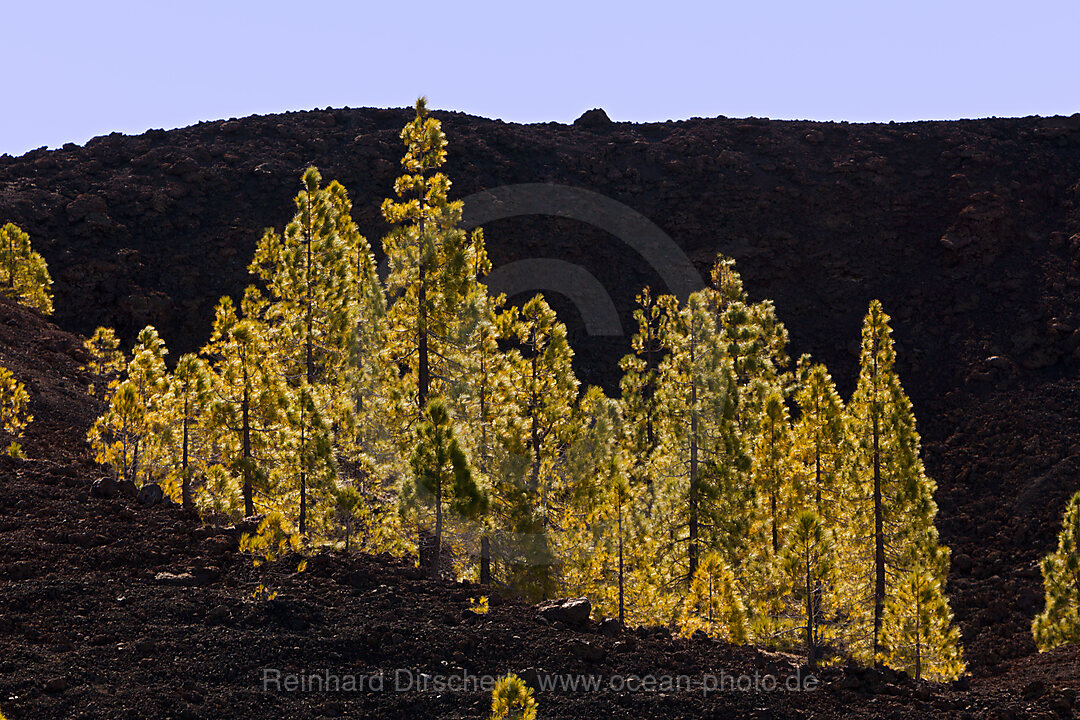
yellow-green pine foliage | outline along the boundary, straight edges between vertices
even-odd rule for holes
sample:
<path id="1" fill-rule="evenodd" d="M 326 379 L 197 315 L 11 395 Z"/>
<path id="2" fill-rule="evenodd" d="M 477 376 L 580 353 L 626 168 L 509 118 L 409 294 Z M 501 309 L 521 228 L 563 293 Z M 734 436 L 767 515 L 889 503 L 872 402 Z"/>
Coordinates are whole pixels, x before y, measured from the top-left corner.
<path id="1" fill-rule="evenodd" d="M 402 160 L 404 172 L 395 183 L 396 200 L 387 198 L 382 205 L 383 216 L 394 228 L 382 241 L 391 270 L 385 284 L 390 301 L 388 312 L 388 351 L 392 363 L 407 370 L 403 379 L 402 397 L 407 407 L 402 410 L 418 417 L 429 395 L 450 395 L 445 386 L 455 375 L 455 355 L 462 349 L 479 308 L 475 306 L 477 273 L 486 272 L 482 236 L 461 230 L 462 202 L 448 200 L 451 181 L 438 169 L 445 163 L 447 142 L 439 121 L 429 116 L 424 97 L 417 100 L 415 117 L 400 133 L 407 150 Z"/>
<path id="2" fill-rule="evenodd" d="M 11 222 L 0 227 L 0 292 L 20 303 L 36 309 L 46 316 L 53 312 L 52 282 L 44 258 L 31 247 L 29 235 Z"/>
<path id="3" fill-rule="evenodd" d="M 0 428 L 3 432 L 16 438 L 22 437 L 24 429 L 34 418 L 27 413 L 29 402 L 29 396 L 23 384 L 6 368 L 0 366 Z M 6 449 L 7 454 L 16 457 L 21 457 L 21 449 L 17 441 L 13 440 Z"/>
<path id="4" fill-rule="evenodd" d="M 855 478 L 850 504 L 854 509 L 854 537 L 868 539 L 850 551 L 860 558 L 861 570 L 852 578 L 855 595 L 869 600 L 858 613 L 858 622 L 851 640 L 855 656 L 871 663 L 882 657 L 882 642 L 887 632 L 885 610 L 888 599 L 895 596 L 898 584 L 920 564 L 936 579 L 936 587 L 943 586 L 949 563 L 948 549 L 939 545 L 934 520 L 937 509 L 933 497 L 935 483 L 926 476 L 920 456 L 920 442 L 910 401 L 904 391 L 894 367 L 895 355 L 889 319 L 876 299 L 870 303 L 863 327 L 860 373 L 855 391 L 847 409 L 854 445 L 853 457 Z"/>
<path id="5" fill-rule="evenodd" d="M 854 497 L 850 483 L 852 477 L 849 471 L 852 451 L 843 402 L 826 367 L 812 362 L 805 354 L 798 363 L 795 399 L 799 415 L 794 423 L 792 451 L 789 460 L 793 481 L 794 505 L 803 510 L 813 511 L 831 537 L 834 545 L 833 559 L 835 570 L 830 580 L 815 587 L 814 633 L 819 645 L 833 646 L 846 652 L 851 619 L 865 589 L 863 584 L 851 581 L 865 573 L 864 563 L 858 555 L 859 543 L 849 497 Z"/>
<path id="6" fill-rule="evenodd" d="M 514 577 L 511 581 L 526 594 L 543 595 L 553 589 L 555 560 L 550 545 L 550 530 L 557 526 L 566 501 L 565 452 L 572 438 L 571 418 L 579 384 L 572 367 L 573 352 L 567 342 L 566 329 L 541 295 L 535 295 L 520 310 L 512 309 L 505 321 L 505 332 L 516 344 L 506 357 L 507 399 L 512 407 L 512 413 L 520 422 L 508 428 L 504 439 L 517 462 L 508 462 L 496 491 L 511 521 L 502 553 L 512 555 L 507 569 Z"/>
<path id="7" fill-rule="evenodd" d="M 704 555 L 691 584 L 686 600 L 685 618 L 682 624 L 682 633 L 689 635 L 698 630 L 704 631 L 709 635 L 737 644 L 745 644 L 749 637 L 749 626 L 746 610 L 737 588 L 734 575 L 730 567 L 717 551 L 710 551 Z"/>
<path id="8" fill-rule="evenodd" d="M 749 480 L 749 459 L 743 445 L 736 416 L 737 390 L 733 364 L 722 344 L 713 312 L 701 293 L 693 293 L 683 309 L 671 295 L 660 298 L 664 313 L 660 336 L 667 354 L 659 368 L 657 395 L 663 412 L 660 418 L 659 443 L 651 461 L 656 501 L 652 510 L 655 530 L 666 544 L 663 562 L 671 568 L 672 578 L 681 577 L 685 587 L 691 583 L 702 555 L 712 549 L 721 550 L 730 565 L 741 554 L 752 519 L 752 491 Z"/>
<path id="9" fill-rule="evenodd" d="M 753 437 L 760 426 L 766 398 L 775 391 L 786 398 L 791 381 L 787 351 L 788 333 L 777 317 L 772 300 L 750 303 L 733 259 L 718 255 L 711 273 L 711 285 L 702 294 L 715 315 L 718 332 L 722 333 L 725 352 L 731 357 L 738 390 L 736 414 L 742 431 Z M 755 443 L 752 437 L 747 437 L 747 444 L 752 447 Z"/>
<path id="10" fill-rule="evenodd" d="M 277 462 L 277 449 L 285 443 L 282 417 L 288 405 L 286 390 L 281 381 L 282 374 L 266 337 L 266 324 L 256 319 L 264 302 L 256 288 L 249 287 L 242 302 L 239 316 L 230 297 L 223 297 L 217 305 L 211 340 L 203 352 L 211 361 L 214 396 L 211 402 L 208 421 L 209 432 L 216 437 L 218 463 L 208 471 L 208 503 L 212 508 L 234 515 L 252 516 L 256 513 L 256 495 L 259 500 L 259 511 L 266 511 L 277 506 L 280 494 L 272 481 Z"/>
<path id="11" fill-rule="evenodd" d="M 626 475 L 626 460 L 619 442 L 623 423 L 618 402 L 608 398 L 599 387 L 592 386 L 581 396 L 570 422 L 576 433 L 566 452 L 567 499 L 560 525 L 563 531 L 556 536 L 557 551 L 562 561 L 561 580 L 568 595 L 587 595 L 599 613 L 626 621 L 626 584 L 632 548 L 628 542 L 630 526 L 630 490 Z"/>
<path id="12" fill-rule="evenodd" d="M 490 720 L 537 720 L 537 704 L 533 697 L 533 692 L 519 676 L 513 674 L 509 674 L 497 681 L 492 693 L 492 708 Z"/>
<path id="13" fill-rule="evenodd" d="M 752 474 L 758 493 L 763 532 L 770 540 L 770 550 L 773 555 L 779 553 L 783 541 L 782 532 L 791 513 L 794 497 L 788 460 L 792 444 L 792 430 L 787 406 L 779 392 L 773 391 L 766 396 L 755 439 Z"/>
<path id="14" fill-rule="evenodd" d="M 1080 644 L 1080 492 L 1076 492 L 1067 504 L 1057 550 L 1046 556 L 1041 563 L 1045 595 L 1045 608 L 1035 619 L 1032 626 L 1036 644 L 1041 652 L 1065 644 Z"/>
<path id="15" fill-rule="evenodd" d="M 282 460 L 284 470 L 291 465 L 298 493 L 298 527 L 301 534 L 308 533 L 309 491 L 317 498 L 329 497 L 336 475 L 330 432 L 334 422 L 351 415 L 353 409 L 333 402 L 350 377 L 360 312 L 355 300 L 373 295 L 359 288 L 353 269 L 359 266 L 369 282 L 375 277 L 369 265 L 370 253 L 349 215 L 351 208 L 343 187 L 335 181 L 324 190 L 318 170 L 309 166 L 302 178 L 303 187 L 296 200 L 297 213 L 281 235 L 271 229 L 266 231 L 258 245 L 249 270 L 264 282 L 269 295 L 260 318 L 269 325 L 268 337 L 289 391 L 290 409 L 286 416 L 294 428 Z M 328 508 L 329 502 L 317 503 Z"/>
<path id="16" fill-rule="evenodd" d="M 194 354 L 188 353 L 181 356 L 167 384 L 168 389 L 159 409 L 162 429 L 161 437 L 169 459 L 169 471 L 165 489 L 174 500 L 179 500 L 185 510 L 194 510 L 193 482 L 197 473 L 205 471 L 210 442 L 207 431 L 207 414 L 212 396 L 212 378 L 206 362 Z"/>
<path id="17" fill-rule="evenodd" d="M 844 484 L 848 477 L 846 470 L 850 456 L 849 437 L 844 414 L 844 404 L 825 365 L 813 363 L 808 355 L 803 355 L 798 364 L 795 399 L 798 409 L 798 416 L 794 423 L 791 460 L 794 483 L 800 506 L 814 511 L 828 527 L 838 531 L 843 524 L 844 507 L 843 496 Z"/>
<path id="18" fill-rule="evenodd" d="M 167 349 L 153 326 L 146 326 L 139 334 L 130 359 L 124 371 L 126 378 L 114 388 L 107 411 L 92 425 L 87 437 L 99 463 L 109 465 L 117 478 L 146 483 L 163 478 L 169 471 L 169 463 L 164 449 L 162 423 L 168 389 L 168 375 L 164 361 Z"/>
<path id="19" fill-rule="evenodd" d="M 648 470 L 648 461 L 655 451 L 659 440 L 659 416 L 661 412 L 657 397 L 657 382 L 658 370 L 663 353 L 660 336 L 662 308 L 647 286 L 635 298 L 639 306 L 633 313 L 638 328 L 631 340 L 632 353 L 623 357 L 619 364 L 623 374 L 620 384 L 622 408 L 626 424 L 622 443 L 631 464 L 629 471 L 634 483 L 652 483 Z"/>
<path id="20" fill-rule="evenodd" d="M 112 328 L 98 326 L 92 337 L 84 341 L 83 346 L 91 358 L 84 367 L 86 371 L 99 379 L 87 388 L 90 394 L 101 399 L 108 401 L 119 382 L 126 368 L 128 361 L 120 347 L 120 342 Z"/>
<path id="21" fill-rule="evenodd" d="M 434 544 L 429 571 L 433 577 L 437 576 L 444 534 L 445 510 L 455 519 L 470 520 L 485 513 L 487 505 L 487 496 L 476 486 L 471 465 L 456 436 L 454 423 L 446 404 L 441 398 L 431 397 L 422 416 L 423 420 L 417 432 L 417 440 L 411 460 L 412 483 L 403 484 L 402 505 L 409 509 L 430 508 L 434 509 Z M 422 526 L 432 527 L 423 521 Z"/>
<path id="22" fill-rule="evenodd" d="M 817 659 L 817 650 L 821 643 L 821 634 L 818 625 L 826 599 L 823 594 L 834 585 L 835 557 L 836 550 L 832 535 L 823 525 L 819 516 L 811 510 L 801 510 L 791 518 L 785 546 L 782 553 L 782 564 L 791 589 L 791 595 L 802 620 L 808 665 L 814 666 Z"/>
<path id="23" fill-rule="evenodd" d="M 882 646 L 883 660 L 891 667 L 905 671 L 918 680 L 925 678 L 937 681 L 953 680 L 963 674 L 965 667 L 961 653 L 959 628 L 953 624 L 953 617 L 936 570 L 929 569 L 920 563 L 915 566 L 898 584 L 886 607 Z"/>

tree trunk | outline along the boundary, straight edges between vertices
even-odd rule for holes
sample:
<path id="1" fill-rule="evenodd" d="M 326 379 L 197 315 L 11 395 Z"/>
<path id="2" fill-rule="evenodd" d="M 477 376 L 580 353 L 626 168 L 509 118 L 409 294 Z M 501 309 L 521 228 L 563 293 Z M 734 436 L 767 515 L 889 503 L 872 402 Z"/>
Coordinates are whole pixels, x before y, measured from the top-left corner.
<path id="1" fill-rule="evenodd" d="M 480 576 L 479 581 L 481 585 L 489 585 L 491 581 L 491 566 L 490 543 L 489 537 L 485 534 L 480 541 L 481 546 L 480 567 Z"/>
<path id="2" fill-rule="evenodd" d="M 253 491 L 253 483 L 251 461 L 250 412 L 249 390 L 247 380 L 247 370 L 246 365 L 243 371 L 244 377 L 244 386 L 242 400 L 242 451 L 243 485 L 242 490 L 246 517 L 254 516 Z"/>
<path id="3" fill-rule="evenodd" d="M 805 558 L 806 576 L 806 606 L 807 622 L 806 631 L 807 653 L 807 665 L 812 668 L 816 666 L 816 646 L 814 628 L 814 604 L 813 600 L 811 562 L 809 541 L 806 546 Z"/>
<path id="4" fill-rule="evenodd" d="M 696 349 L 693 339 L 691 339 L 690 354 L 691 395 L 690 402 L 691 423 L 690 434 L 690 471 L 689 510 L 688 585 L 692 583 L 698 567 L 698 536 L 699 532 L 698 523 L 698 496 L 699 492 L 698 481 L 698 424 L 696 374 L 695 375 Z"/>
<path id="5" fill-rule="evenodd" d="M 189 462 L 189 401 L 185 398 L 184 407 L 182 451 L 182 506 L 185 511 L 190 512 L 193 510 L 193 502 L 191 488 L 191 480 L 188 468 Z"/>
<path id="6" fill-rule="evenodd" d="M 624 550 L 622 500 L 620 500 L 618 508 L 618 563 L 619 585 L 619 620 L 620 624 L 624 624 L 625 620 L 624 590 Z"/>
<path id="7" fill-rule="evenodd" d="M 873 374 L 874 398 L 871 405 L 871 411 L 873 415 L 873 475 L 874 485 L 873 496 L 874 508 L 875 568 L 874 607 L 874 634 L 873 645 L 875 666 L 879 666 L 878 654 L 880 649 L 880 639 L 883 620 L 886 587 L 883 506 L 880 465 L 880 423 L 879 412 L 876 406 L 878 393 L 877 350 L 875 341 L 874 353 Z"/>
<path id="8" fill-rule="evenodd" d="M 441 553 L 441 546 L 443 519 L 441 503 L 442 495 L 442 486 L 441 469 L 440 476 L 436 481 L 435 494 L 435 505 L 436 515 L 434 545 L 432 556 L 431 577 L 436 579 L 439 574 L 439 565 Z"/>

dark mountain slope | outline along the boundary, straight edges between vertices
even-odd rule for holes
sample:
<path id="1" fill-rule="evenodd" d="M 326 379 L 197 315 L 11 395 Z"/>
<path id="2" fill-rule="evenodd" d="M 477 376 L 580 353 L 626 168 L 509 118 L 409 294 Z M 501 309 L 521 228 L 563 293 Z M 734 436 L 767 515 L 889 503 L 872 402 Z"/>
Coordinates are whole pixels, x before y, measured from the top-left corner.
<path id="1" fill-rule="evenodd" d="M 893 316 L 900 371 L 920 421 L 929 473 L 938 481 L 942 535 L 956 555 L 951 591 L 976 673 L 999 673 L 1008 659 L 1033 653 L 1028 625 L 1041 604 L 1035 561 L 1052 546 L 1066 496 L 1077 487 L 1080 440 L 1076 415 L 1080 304 L 1080 116 L 872 125 L 721 119 L 658 124 L 514 125 L 457 114 L 439 113 L 452 146 L 448 168 L 457 198 L 515 183 L 555 183 L 595 191 L 647 217 L 669 235 L 704 274 L 717 250 L 735 256 L 753 298 L 773 298 L 792 335 L 792 353 L 810 352 L 828 363 L 846 394 L 854 384 L 859 323 L 870 298 L 879 297 Z M 391 190 L 402 148 L 397 136 L 409 113 L 398 110 L 327 110 L 206 123 L 180 130 L 98 138 L 84 146 L 0 158 L 0 216 L 29 230 L 56 276 L 57 321 L 68 330 L 87 332 L 98 324 L 114 324 L 128 340 L 146 322 L 157 324 L 175 354 L 202 344 L 216 297 L 243 289 L 249 256 L 262 227 L 286 222 L 302 168 L 312 162 L 349 189 L 361 227 L 375 243 L 386 229 L 378 214 L 379 201 Z M 624 328 L 629 328 L 633 297 L 643 283 L 661 287 L 660 274 L 618 238 L 581 220 L 531 216 L 485 223 L 495 267 L 526 258 L 555 258 L 584 267 L 609 294 Z M 581 310 L 565 299 L 555 303 L 570 326 L 582 378 L 613 389 L 626 338 L 587 335 Z"/>

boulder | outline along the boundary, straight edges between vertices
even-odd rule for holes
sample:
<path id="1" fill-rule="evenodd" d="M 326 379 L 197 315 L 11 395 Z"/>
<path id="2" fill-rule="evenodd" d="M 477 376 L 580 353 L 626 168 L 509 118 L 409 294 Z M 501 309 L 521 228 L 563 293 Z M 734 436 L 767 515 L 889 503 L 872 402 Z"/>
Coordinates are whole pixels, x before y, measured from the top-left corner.
<path id="1" fill-rule="evenodd" d="M 112 499 L 118 494 L 119 490 L 117 482 L 110 478 L 101 478 L 93 482 L 90 493 L 91 497 L 105 499 Z"/>
<path id="2" fill-rule="evenodd" d="M 146 507 L 151 507 L 162 502 L 164 495 L 162 488 L 156 484 L 150 483 L 145 485 L 139 490 L 138 497 L 139 504 Z"/>
<path id="3" fill-rule="evenodd" d="M 559 622 L 571 628 L 581 628 L 588 623 L 591 612 L 591 602 L 586 598 L 559 599 L 544 602 L 536 606 L 539 616 L 551 623 Z"/>

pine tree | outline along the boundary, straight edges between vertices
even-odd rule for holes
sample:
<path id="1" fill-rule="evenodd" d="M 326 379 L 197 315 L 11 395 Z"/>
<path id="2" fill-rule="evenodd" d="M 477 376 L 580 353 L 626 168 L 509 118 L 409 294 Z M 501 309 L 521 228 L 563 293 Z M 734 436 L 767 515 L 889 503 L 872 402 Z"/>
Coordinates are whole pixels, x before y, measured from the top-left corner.
<path id="1" fill-rule="evenodd" d="M 793 442 L 791 458 L 796 489 L 802 508 L 814 510 L 827 527 L 838 528 L 841 524 L 839 515 L 843 512 L 842 487 L 846 479 L 846 466 L 850 453 L 844 404 L 826 367 L 822 364 L 813 364 L 807 354 L 798 363 L 798 380 L 795 397 L 799 412 L 793 427 Z"/>
<path id="2" fill-rule="evenodd" d="M 883 660 L 891 667 L 908 672 L 918 681 L 924 677 L 935 681 L 954 680 L 964 673 L 965 667 L 961 656 L 959 628 L 953 625 L 953 617 L 936 571 L 919 563 L 898 584 L 895 593 L 887 603 L 882 644 Z"/>
<path id="3" fill-rule="evenodd" d="M 910 402 L 894 369 L 895 355 L 888 318 L 877 300 L 871 302 L 863 327 L 859 380 L 848 408 L 848 418 L 856 444 L 853 458 L 856 484 L 851 501 L 857 510 L 855 535 L 869 537 L 874 547 L 856 551 L 867 569 L 858 582 L 868 582 L 867 592 L 859 594 L 872 599 L 872 628 L 856 640 L 856 653 L 880 663 L 885 627 L 885 607 L 898 579 L 906 577 L 921 561 L 940 583 L 947 571 L 948 551 L 938 545 L 934 520 L 937 505 L 933 502 L 934 482 L 926 476 L 920 457 L 919 439 Z"/>
<path id="4" fill-rule="evenodd" d="M 807 354 L 798 363 L 795 399 L 799 412 L 793 427 L 790 463 L 795 507 L 814 512 L 827 532 L 832 534 L 834 569 L 830 583 L 820 583 L 813 591 L 815 639 L 819 644 L 846 643 L 846 623 L 854 613 L 855 596 L 863 590 L 850 580 L 863 570 L 856 552 L 848 553 L 847 549 L 858 550 L 859 538 L 854 535 L 850 509 L 851 501 L 845 494 L 849 488 L 851 448 L 844 405 L 824 364 L 813 364 Z"/>
<path id="5" fill-rule="evenodd" d="M 572 366 L 573 353 L 566 339 L 566 329 L 540 294 L 536 295 L 519 310 L 513 308 L 505 320 L 505 333 L 516 341 L 517 347 L 506 357 L 507 395 L 512 415 L 522 422 L 505 429 L 509 460 L 497 485 L 497 490 L 511 519 L 510 530 L 518 547 L 503 549 L 519 558 L 518 579 L 514 581 L 523 592 L 545 596 L 552 588 L 554 559 L 551 552 L 550 533 L 558 524 L 566 497 L 563 464 L 571 435 L 567 419 L 572 416 L 578 385 Z"/>
<path id="6" fill-rule="evenodd" d="M 791 584 L 793 599 L 801 604 L 805 631 L 805 642 L 807 650 L 807 664 L 812 667 L 816 664 L 820 635 L 817 624 L 822 604 L 823 588 L 831 587 L 833 582 L 835 546 L 830 532 L 824 528 L 819 516 L 811 510 L 802 510 L 792 518 L 789 537 L 783 552 L 783 566 Z"/>
<path id="7" fill-rule="evenodd" d="M 745 644 L 749 637 L 749 627 L 746 610 L 738 591 L 732 570 L 718 552 L 710 551 L 704 556 L 691 584 L 687 600 L 687 616 L 683 626 L 684 633 L 688 635 L 701 629 L 711 636 L 737 644 Z"/>
<path id="8" fill-rule="evenodd" d="M 578 402 L 570 423 L 576 431 L 566 453 L 567 499 L 560 523 L 561 531 L 558 536 L 559 555 L 562 560 L 562 580 L 572 594 L 589 596 L 599 611 L 609 614 L 616 612 L 621 623 L 626 618 L 626 585 L 628 558 L 627 539 L 630 527 L 630 490 L 626 472 L 627 461 L 618 441 L 623 434 L 623 422 L 618 402 L 607 397 L 599 387 L 587 388 Z"/>
<path id="9" fill-rule="evenodd" d="M 339 386 L 347 380 L 358 320 L 357 296 L 368 297 L 353 274 L 354 265 L 365 272 L 368 283 L 375 278 L 363 248 L 365 244 L 348 215 L 350 208 L 343 189 L 336 181 L 323 190 L 318 170 L 310 166 L 302 177 L 303 188 L 296 199 L 297 213 L 281 235 L 269 229 L 259 243 L 249 269 L 264 282 L 270 295 L 261 317 L 272 326 L 273 351 L 280 357 L 280 367 L 290 390 L 291 410 L 286 416 L 296 423 L 295 447 L 290 461 L 296 472 L 299 499 L 298 526 L 301 536 L 308 531 L 308 485 L 325 491 L 336 474 L 327 433 L 334 422 L 331 386 Z"/>
<path id="10" fill-rule="evenodd" d="M 21 457 L 21 448 L 17 440 L 22 437 L 24 429 L 34 418 L 27 413 L 29 402 L 29 396 L 23 384 L 6 368 L 0 366 L 0 431 L 14 438 L 7 447 L 5 452 L 11 457 Z"/>
<path id="11" fill-rule="evenodd" d="M 786 525 L 793 497 L 788 461 L 791 450 L 791 427 L 788 411 L 783 399 L 778 392 L 771 392 L 765 399 L 754 451 L 753 470 L 755 485 L 760 491 L 764 506 L 764 517 L 767 522 L 767 531 L 771 538 L 771 553 L 778 554 L 781 546 L 781 528 Z"/>
<path id="12" fill-rule="evenodd" d="M 497 681 L 492 692 L 492 708 L 490 720 L 537 720 L 537 705 L 533 697 L 533 692 L 519 676 L 510 674 Z"/>
<path id="13" fill-rule="evenodd" d="M 153 326 L 146 326 L 139 334 L 124 372 L 125 379 L 112 392 L 109 408 L 92 426 L 87 436 L 98 462 L 111 466 L 118 477 L 134 482 L 140 482 L 140 470 L 143 484 L 153 482 L 156 474 L 167 472 L 168 462 L 164 454 L 161 422 L 168 388 L 168 375 L 164 360 L 168 350 Z"/>
<path id="14" fill-rule="evenodd" d="M 88 389 L 89 394 L 108 401 L 119 382 L 126 368 L 128 360 L 120 349 L 120 342 L 112 328 L 98 327 L 91 338 L 84 341 L 83 346 L 90 358 L 83 369 L 103 382 L 92 383 Z"/>
<path id="15" fill-rule="evenodd" d="M 405 488 L 404 500 L 406 505 L 419 504 L 433 507 L 435 513 L 434 530 L 434 543 L 428 569 L 432 577 L 437 577 L 444 533 L 444 507 L 458 518 L 468 520 L 479 516 L 486 510 L 487 498 L 476 485 L 471 466 L 455 435 L 454 424 L 444 401 L 437 397 L 429 399 L 423 415 L 423 421 L 418 429 L 416 446 L 410 462 L 413 484 Z"/>
<path id="16" fill-rule="evenodd" d="M 256 320 L 264 300 L 255 288 L 249 286 L 241 306 L 242 316 L 238 316 L 231 298 L 223 297 L 217 306 L 210 343 L 203 351 L 212 361 L 214 396 L 210 408 L 208 423 L 212 433 L 220 438 L 221 467 L 228 476 L 239 480 L 244 516 L 255 515 L 255 495 L 258 490 L 270 502 L 269 478 L 274 464 L 274 452 L 283 434 L 282 419 L 287 403 L 286 391 L 280 380 L 282 372 L 274 366 L 276 359 L 269 348 L 264 324 Z M 226 477 L 219 477 L 219 484 L 225 484 Z M 224 507 L 231 507 L 231 502 L 225 502 Z"/>
<path id="17" fill-rule="evenodd" d="M 657 397 L 665 411 L 661 417 L 660 441 L 651 465 L 658 481 L 663 483 L 656 496 L 669 508 L 656 508 L 668 517 L 668 536 L 673 546 L 686 542 L 686 583 L 692 583 L 703 549 L 721 549 L 730 557 L 736 557 L 749 529 L 749 460 L 742 445 L 735 412 L 737 391 L 732 361 L 721 346 L 714 317 L 701 294 L 695 292 L 681 310 L 673 297 L 660 298 L 665 314 L 661 336 L 667 354 L 659 369 Z"/>
<path id="18" fill-rule="evenodd" d="M 422 411 L 430 394 L 447 395 L 445 384 L 453 378 L 454 357 L 464 344 L 466 331 L 474 324 L 477 308 L 469 301 L 474 295 L 477 272 L 482 270 L 482 234 L 474 233 L 471 239 L 461 227 L 462 202 L 449 200 L 450 181 L 439 169 L 446 160 L 446 140 L 438 120 L 429 117 L 425 98 L 417 100 L 415 118 L 400 132 L 407 149 L 402 161 L 405 172 L 394 184 L 398 200 L 386 199 L 381 207 L 385 220 L 396 227 L 382 241 L 391 269 L 385 285 L 391 301 L 388 312 L 389 354 L 393 363 L 406 371 L 404 396 L 412 402 L 414 418 Z"/>
<path id="19" fill-rule="evenodd" d="M 173 467 L 180 479 L 180 494 L 183 508 L 189 512 L 194 510 L 193 479 L 196 467 L 203 465 L 204 454 L 200 452 L 205 441 L 203 437 L 207 413 L 212 396 L 212 380 L 206 362 L 194 354 L 188 353 L 181 356 L 168 382 L 168 392 L 161 409 L 165 416 L 162 423 L 166 429 L 165 437 L 168 443 Z"/>
<path id="20" fill-rule="evenodd" d="M 44 258 L 31 247 L 29 235 L 11 222 L 0 227 L 0 292 L 18 302 L 33 308 L 45 315 L 51 314 L 53 310 L 52 283 Z"/>
<path id="21" fill-rule="evenodd" d="M 652 482 L 647 469 L 648 460 L 656 450 L 659 442 L 660 408 L 657 397 L 657 382 L 659 366 L 663 356 L 660 325 L 663 315 L 661 307 L 647 286 L 637 297 L 638 308 L 633 313 L 639 329 L 631 338 L 632 354 L 624 356 L 620 362 L 620 369 L 624 372 L 620 384 L 623 413 L 626 419 L 626 432 L 623 444 L 632 464 L 630 472 L 635 482 Z"/>
<path id="22" fill-rule="evenodd" d="M 1046 556 L 1041 562 L 1045 596 L 1045 608 L 1035 619 L 1032 626 L 1035 641 L 1041 652 L 1065 644 L 1080 644 L 1080 492 L 1076 492 L 1071 498 L 1066 507 L 1057 550 Z"/>

